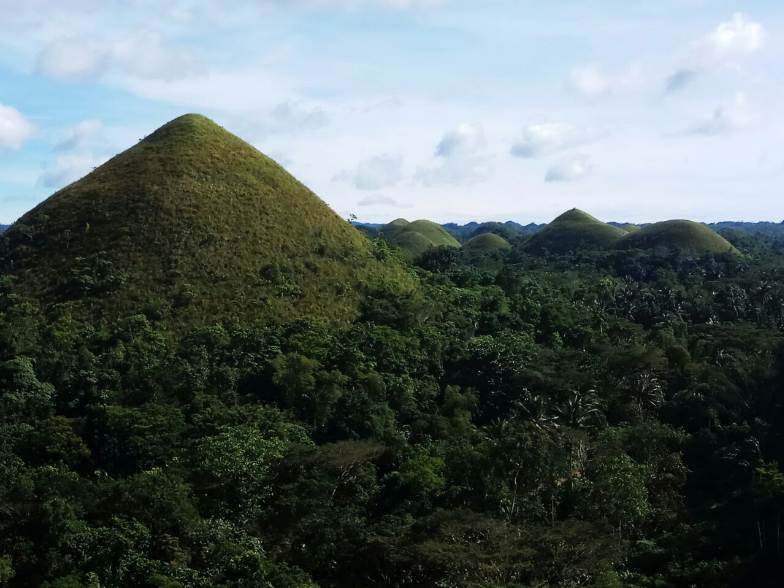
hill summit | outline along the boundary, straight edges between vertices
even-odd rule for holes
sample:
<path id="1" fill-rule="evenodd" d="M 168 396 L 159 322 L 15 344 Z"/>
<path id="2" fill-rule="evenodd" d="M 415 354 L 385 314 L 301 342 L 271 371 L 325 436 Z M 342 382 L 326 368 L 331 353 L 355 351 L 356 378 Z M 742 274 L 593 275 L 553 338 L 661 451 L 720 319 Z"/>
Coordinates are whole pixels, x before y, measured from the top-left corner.
<path id="1" fill-rule="evenodd" d="M 540 253 L 547 251 L 554 253 L 564 253 L 581 249 L 590 250 L 602 249 L 608 247 L 628 233 L 622 229 L 600 221 L 587 213 L 575 208 L 565 212 L 532 236 L 525 244 L 524 249 L 530 253 Z"/>
<path id="2" fill-rule="evenodd" d="M 251 319 L 287 320 L 308 314 L 331 320 L 348 320 L 356 315 L 364 290 L 371 288 L 411 290 L 414 283 L 398 265 L 376 259 L 374 245 L 278 164 L 204 116 L 190 114 L 175 119 L 80 180 L 54 194 L 15 223 L 2 237 L 0 269 L 16 276 L 21 292 L 49 303 L 72 301 L 76 312 L 110 320 L 145 308 L 169 318 L 173 325 L 213 324 L 222 320 Z"/>

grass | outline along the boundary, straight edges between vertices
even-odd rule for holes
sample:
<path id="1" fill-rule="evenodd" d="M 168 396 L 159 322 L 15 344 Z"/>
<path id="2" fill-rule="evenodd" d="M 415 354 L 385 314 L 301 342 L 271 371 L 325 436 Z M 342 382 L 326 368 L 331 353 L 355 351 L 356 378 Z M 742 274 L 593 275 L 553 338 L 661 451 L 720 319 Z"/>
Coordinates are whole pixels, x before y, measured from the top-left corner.
<path id="1" fill-rule="evenodd" d="M 460 243 L 452 235 L 439 225 L 427 220 L 418 220 L 410 223 L 404 219 L 397 219 L 381 228 L 381 234 L 386 241 L 416 256 L 420 255 L 430 248 L 439 246 L 460 247 Z"/>
<path id="2" fill-rule="evenodd" d="M 602 222 L 588 214 L 577 209 L 573 209 L 561 215 L 532 236 L 525 244 L 523 249 L 527 252 L 537 254 L 546 251 L 553 253 L 565 253 L 569 251 L 606 249 L 622 237 L 627 234 L 624 230 Z"/>
<path id="3" fill-rule="evenodd" d="M 413 280 L 397 263 L 378 261 L 373 244 L 274 161 L 201 115 L 186 115 L 171 122 L 83 178 L 53 195 L 19 220 L 3 236 L 4 245 L 0 249 L 0 269 L 16 274 L 21 292 L 51 304 L 63 300 L 63 282 L 74 276 L 89 284 L 97 264 L 102 272 L 114 273 L 114 292 L 84 296 L 75 302 L 75 312 L 109 320 L 146 308 L 156 308 L 174 329 L 223 321 L 260 319 L 282 321 L 308 314 L 340 322 L 356 317 L 364 290 L 381 287 L 409 292 L 415 288 Z"/>
<path id="4" fill-rule="evenodd" d="M 649 225 L 629 234 L 617 242 L 617 247 L 625 249 L 650 249 L 658 247 L 664 247 L 672 249 L 678 249 L 695 254 L 737 252 L 731 244 L 717 233 L 705 225 L 687 220 L 670 220 Z"/>
<path id="5" fill-rule="evenodd" d="M 463 246 L 466 249 L 483 252 L 489 252 L 507 250 L 511 248 L 510 243 L 502 237 L 493 233 L 482 233 L 466 242 Z"/>

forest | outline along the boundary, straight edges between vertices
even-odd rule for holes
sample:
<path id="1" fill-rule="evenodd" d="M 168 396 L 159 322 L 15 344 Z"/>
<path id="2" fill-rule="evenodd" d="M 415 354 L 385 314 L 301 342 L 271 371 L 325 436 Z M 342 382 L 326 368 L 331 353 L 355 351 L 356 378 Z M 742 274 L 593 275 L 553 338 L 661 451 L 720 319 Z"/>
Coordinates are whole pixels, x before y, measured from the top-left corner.
<path id="1" fill-rule="evenodd" d="M 398 267 L 419 285 L 407 295 L 377 285 L 367 287 L 356 319 L 341 322 L 306 316 L 290 320 L 226 320 L 187 329 L 166 328 L 173 305 L 132 309 L 112 323 L 98 323 L 73 310 L 78 296 L 110 297 L 125 277 L 111 263 L 59 277 L 71 295 L 48 307 L 21 290 L 10 272 L 0 283 L 0 586 L 63 588 L 99 587 L 440 588 L 628 587 L 651 588 L 779 586 L 783 556 L 784 364 L 784 238 L 767 234 L 723 231 L 738 252 L 689 255 L 674 248 L 526 253 L 522 237 L 500 252 L 435 247 L 412 259 L 379 238 L 369 241 L 377 258 Z M 285 288 L 276 288 L 277 297 L 297 296 Z"/>

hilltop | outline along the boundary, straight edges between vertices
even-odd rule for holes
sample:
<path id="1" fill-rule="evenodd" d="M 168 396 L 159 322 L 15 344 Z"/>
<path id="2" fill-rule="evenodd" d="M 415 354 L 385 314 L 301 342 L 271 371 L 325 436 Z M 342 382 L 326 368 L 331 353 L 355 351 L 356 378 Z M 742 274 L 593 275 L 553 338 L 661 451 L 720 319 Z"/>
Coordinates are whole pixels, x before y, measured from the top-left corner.
<path id="1" fill-rule="evenodd" d="M 507 250 L 511 248 L 510 244 L 507 240 L 500 236 L 490 232 L 482 233 L 466 242 L 463 246 L 464 249 L 483 252 L 489 252 Z"/>
<path id="2" fill-rule="evenodd" d="M 651 224 L 629 234 L 617 242 L 618 248 L 627 249 L 652 249 L 658 247 L 677 249 L 696 254 L 738 252 L 727 240 L 705 225 L 687 220 L 670 220 Z"/>
<path id="3" fill-rule="evenodd" d="M 420 255 L 432 247 L 444 246 L 457 248 L 461 245 L 452 235 L 439 225 L 427 220 L 418 220 L 411 222 L 401 218 L 393 221 L 381 228 L 380 233 L 384 240 L 416 256 Z"/>
<path id="4" fill-rule="evenodd" d="M 110 320 L 146 308 L 175 325 L 212 324 L 221 320 L 260 319 L 286 320 L 309 314 L 338 322 L 356 317 L 363 292 L 370 287 L 407 291 L 414 287 L 411 278 L 393 261 L 381 262 L 374 255 L 374 245 L 278 164 L 202 115 L 187 115 L 173 120 L 74 184 L 62 189 L 25 215 L 3 235 L 4 244 L 0 250 L 0 268 L 17 276 L 21 292 L 48 304 L 72 300 L 78 313 Z"/>
<path id="5" fill-rule="evenodd" d="M 524 245 L 524 251 L 535 254 L 547 251 L 553 253 L 565 253 L 569 251 L 584 250 L 594 250 L 606 248 L 628 233 L 624 230 L 600 221 L 588 214 L 578 209 L 573 209 L 562 214 L 533 235 Z"/>

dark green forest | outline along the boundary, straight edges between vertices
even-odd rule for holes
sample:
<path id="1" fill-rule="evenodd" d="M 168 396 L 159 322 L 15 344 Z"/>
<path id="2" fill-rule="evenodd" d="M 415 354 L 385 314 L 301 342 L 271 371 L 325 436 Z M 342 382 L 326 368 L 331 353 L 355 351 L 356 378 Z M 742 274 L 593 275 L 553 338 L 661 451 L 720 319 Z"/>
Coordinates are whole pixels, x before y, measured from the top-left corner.
<path id="1" fill-rule="evenodd" d="M 623 587 L 656 588 L 779 586 L 782 569 L 784 378 L 784 240 L 763 234 L 726 233 L 741 254 L 709 254 L 696 258 L 666 249 L 530 255 L 520 246 L 491 254 L 446 248 L 432 249 L 412 262 L 379 240 L 372 244 L 386 264 L 400 264 L 420 283 L 423 295 L 404 297 L 380 288 L 366 291 L 357 320 L 336 324 L 305 317 L 292 322 L 224 323 L 175 335 L 165 329 L 165 311 L 140 309 L 107 326 L 76 317 L 70 301 L 45 307 L 19 293 L 10 275 L 0 281 L 0 586 L 66 588 L 93 587 L 396 587 Z"/>

